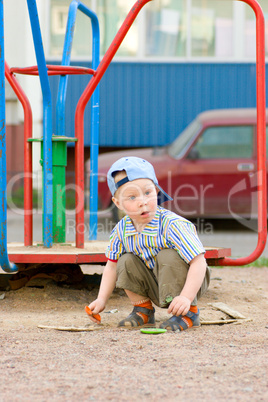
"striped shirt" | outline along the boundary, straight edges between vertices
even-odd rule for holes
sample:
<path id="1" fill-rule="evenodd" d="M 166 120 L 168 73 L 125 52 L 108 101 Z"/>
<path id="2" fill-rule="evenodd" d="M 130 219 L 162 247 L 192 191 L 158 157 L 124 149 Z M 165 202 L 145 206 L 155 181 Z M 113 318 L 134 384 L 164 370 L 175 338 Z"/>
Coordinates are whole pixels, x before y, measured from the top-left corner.
<path id="1" fill-rule="evenodd" d="M 189 264 L 192 259 L 198 255 L 205 253 L 203 246 L 198 237 L 195 226 L 190 222 L 184 218 L 172 212 L 161 207 L 158 207 L 155 216 L 150 223 L 146 225 L 142 232 L 137 232 L 130 218 L 127 216 L 120 220 L 111 232 L 110 243 L 106 251 L 106 257 L 111 260 L 116 261 L 125 253 L 132 253 L 140 258 L 148 268 L 153 269 L 155 264 L 157 254 L 163 249 L 175 249 L 183 260 Z"/>

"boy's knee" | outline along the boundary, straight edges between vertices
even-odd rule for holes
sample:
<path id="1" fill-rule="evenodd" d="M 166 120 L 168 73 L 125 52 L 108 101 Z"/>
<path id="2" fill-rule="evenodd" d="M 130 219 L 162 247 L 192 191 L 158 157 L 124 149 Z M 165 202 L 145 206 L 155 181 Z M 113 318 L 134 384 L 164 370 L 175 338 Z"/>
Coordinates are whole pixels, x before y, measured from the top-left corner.
<path id="1" fill-rule="evenodd" d="M 117 266 L 117 275 L 120 275 L 124 273 L 124 272 L 128 275 L 136 276 L 142 274 L 147 269 L 142 261 L 135 255 L 131 253 L 125 253 L 118 259 Z"/>
<path id="2" fill-rule="evenodd" d="M 131 253 L 126 253 L 121 256 L 120 257 L 117 262 L 117 269 L 120 268 L 121 270 L 127 268 L 127 267 L 133 265 L 131 264 L 135 264 L 135 260 L 137 257 Z"/>
<path id="3" fill-rule="evenodd" d="M 158 254 L 156 258 L 159 267 L 164 266 L 174 266 L 178 268 L 180 266 L 188 270 L 189 267 L 187 263 L 181 258 L 176 250 L 172 249 L 162 249 Z"/>
<path id="4" fill-rule="evenodd" d="M 164 249 L 160 250 L 156 257 L 157 261 L 159 264 L 166 263 L 172 259 L 173 261 L 174 257 L 176 259 L 178 255 L 177 251 L 176 251 L 172 249 Z"/>

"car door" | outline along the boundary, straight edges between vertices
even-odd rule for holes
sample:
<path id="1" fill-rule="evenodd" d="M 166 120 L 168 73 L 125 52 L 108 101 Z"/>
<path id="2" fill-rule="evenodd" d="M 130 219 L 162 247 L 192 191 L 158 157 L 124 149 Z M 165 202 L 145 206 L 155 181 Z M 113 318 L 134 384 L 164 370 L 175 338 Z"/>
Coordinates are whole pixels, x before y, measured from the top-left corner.
<path id="1" fill-rule="evenodd" d="M 256 161 L 253 157 L 254 131 L 254 125 L 228 125 L 224 126 L 212 126 L 204 128 L 194 143 L 187 152 L 183 158 L 178 161 L 178 173 L 177 177 L 173 177 L 173 186 L 174 206 L 177 212 L 182 215 L 190 217 L 197 216 L 201 217 L 204 216 L 216 217 L 223 216 L 248 216 L 251 212 L 253 205 L 251 205 L 251 181 L 256 171 Z"/>

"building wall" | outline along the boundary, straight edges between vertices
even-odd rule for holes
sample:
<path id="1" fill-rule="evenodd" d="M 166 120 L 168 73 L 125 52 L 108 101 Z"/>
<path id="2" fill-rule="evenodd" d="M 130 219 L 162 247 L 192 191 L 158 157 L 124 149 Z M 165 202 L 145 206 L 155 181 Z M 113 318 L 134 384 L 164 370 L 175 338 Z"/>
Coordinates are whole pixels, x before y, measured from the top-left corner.
<path id="1" fill-rule="evenodd" d="M 23 151 L 24 147 L 24 128 L 23 123 L 19 125 L 6 125 L 6 134 L 7 166 L 7 182 L 9 182 L 11 178 L 14 178 L 12 184 L 11 184 L 14 189 L 23 186 L 23 181 L 22 176 L 24 169 L 24 155 Z"/>
<path id="2" fill-rule="evenodd" d="M 189 123 L 202 111 L 210 109 L 223 108 L 256 107 L 256 69 L 254 63 L 132 63 L 114 62 L 109 67 L 100 84 L 100 147 L 136 147 L 159 146 L 167 144 L 174 140 Z M 85 76 L 69 77 L 66 104 L 66 136 L 74 136 L 74 120 L 76 104 L 89 79 Z M 88 106 L 85 115 L 85 145 L 89 147 L 90 139 L 90 112 Z M 50 80 L 54 105 L 56 102 L 58 79 L 54 77 Z M 53 126 L 55 130 L 55 110 L 53 106 Z M 81 65 L 89 65 L 85 63 L 75 63 Z"/>

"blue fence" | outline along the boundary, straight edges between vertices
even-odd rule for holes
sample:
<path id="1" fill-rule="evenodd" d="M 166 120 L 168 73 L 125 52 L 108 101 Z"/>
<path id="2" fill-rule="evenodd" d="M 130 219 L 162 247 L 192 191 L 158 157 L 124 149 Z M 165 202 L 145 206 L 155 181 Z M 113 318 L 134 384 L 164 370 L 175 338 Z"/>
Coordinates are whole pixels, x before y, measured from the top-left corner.
<path id="1" fill-rule="evenodd" d="M 171 142 L 195 117 L 200 112 L 208 109 L 225 108 L 256 107 L 256 69 L 254 64 L 248 63 L 145 63 L 133 63 L 113 62 L 108 69 L 100 85 L 100 146 L 107 147 L 113 147 L 160 146 Z M 74 136 L 74 115 L 77 102 L 88 81 L 88 76 L 70 76 L 67 96 L 66 113 L 67 117 L 66 128 L 66 136 Z M 88 107 L 85 116 L 85 144 L 89 146 L 90 130 L 90 111 Z M 50 77 L 53 101 L 56 102 L 58 83 L 58 78 Z M 90 67 L 89 63 L 76 62 L 77 65 Z M 53 120 L 53 128 L 55 133 L 55 114 Z"/>

